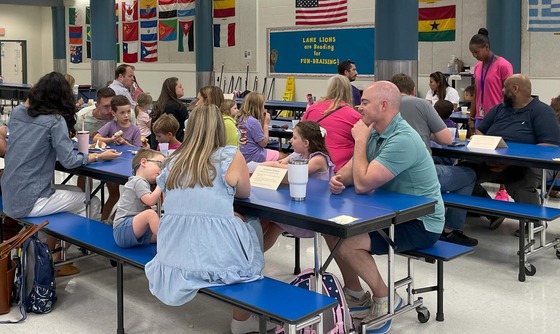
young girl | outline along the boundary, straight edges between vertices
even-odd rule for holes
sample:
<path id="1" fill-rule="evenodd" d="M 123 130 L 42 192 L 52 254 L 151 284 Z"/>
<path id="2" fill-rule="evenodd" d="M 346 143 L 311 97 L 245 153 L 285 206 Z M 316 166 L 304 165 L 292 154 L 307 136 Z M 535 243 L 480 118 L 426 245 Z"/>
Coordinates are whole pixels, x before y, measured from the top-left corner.
<path id="1" fill-rule="evenodd" d="M 161 219 L 158 232 L 157 255 L 144 267 L 151 293 L 168 305 L 181 305 L 190 301 L 200 288 L 253 281 L 262 278 L 261 271 L 264 265 L 264 259 L 255 229 L 234 215 L 233 206 L 234 196 L 245 198 L 250 195 L 250 186 L 248 169 L 241 153 L 233 146 L 226 146 L 224 123 L 219 108 L 214 105 L 204 103 L 196 107 L 190 114 L 183 145 L 167 158 L 163 169 L 156 182 L 165 194 L 165 214 Z M 240 333 L 237 326 L 251 321 L 248 315 L 234 312 L 233 333 Z M 247 332 L 258 331 L 258 321 L 252 321 L 253 326 Z M 255 226 L 260 229 L 258 222 Z"/>
<path id="2" fill-rule="evenodd" d="M 239 134 L 238 130 L 236 126 L 236 122 L 234 118 L 237 116 L 239 110 L 238 110 L 236 101 L 229 99 L 225 99 L 220 108 L 223 118 L 225 126 L 226 134 L 226 144 L 228 145 L 239 146 Z"/>
<path id="3" fill-rule="evenodd" d="M 138 96 L 136 101 L 137 103 L 134 110 L 136 118 L 136 124 L 140 130 L 141 136 L 145 138 L 146 142 L 150 143 L 151 129 L 151 119 L 147 111 L 150 107 L 153 101 L 152 97 L 149 94 L 141 93 Z"/>
<path id="4" fill-rule="evenodd" d="M 42 216 L 65 211 L 81 214 L 85 213 L 84 193 L 77 187 L 53 185 L 52 181 L 57 159 L 67 170 L 100 160 L 110 160 L 121 155 L 113 150 L 108 150 L 101 153 L 83 154 L 73 150 L 73 144 L 69 134 L 74 132 L 76 117 L 75 98 L 71 88 L 61 73 L 52 72 L 42 77 L 30 91 L 27 102 L 14 108 L 10 115 L 9 125 L 10 137 L 5 158 L 5 168 L 1 183 L 3 194 L 3 211 L 12 218 L 33 217 Z M 79 270 L 71 265 L 57 267 L 59 276 L 78 273 Z M 51 250 L 55 248 L 56 238 L 48 235 L 47 244 Z M 92 208 L 100 203 L 92 201 Z"/>
<path id="5" fill-rule="evenodd" d="M 158 185 L 152 192 L 151 185 L 155 184 L 156 178 L 160 173 L 160 169 L 163 164 L 164 156 L 159 152 L 149 149 L 140 149 L 132 161 L 132 167 L 134 176 L 130 177 L 124 187 L 123 193 L 118 202 L 113 227 L 114 238 L 118 246 L 125 248 L 155 243 L 158 230 L 159 220 L 159 215 L 150 207 L 156 204 L 161 195 L 161 189 Z"/>
<path id="6" fill-rule="evenodd" d="M 265 110 L 264 105 L 265 99 L 262 94 L 255 92 L 250 92 L 244 99 L 241 108 L 237 117 L 237 122 L 238 128 L 242 131 L 246 131 L 246 143 L 240 146 L 241 152 L 247 162 L 255 162 L 274 161 L 286 156 L 275 150 L 266 149 L 269 138 L 269 132 L 270 114 Z"/>
<path id="7" fill-rule="evenodd" d="M 324 180 L 329 180 L 334 174 L 334 165 L 331 160 L 325 144 L 324 136 L 322 130 L 317 122 L 311 121 L 302 121 L 297 124 L 293 131 L 293 135 L 290 142 L 294 151 L 290 156 L 278 161 L 263 162 L 262 165 L 282 168 L 288 168 L 288 163 L 290 159 L 308 159 L 308 169 L 309 177 Z M 264 249 L 265 251 L 272 247 L 280 234 L 285 231 L 299 238 L 308 238 L 313 237 L 313 232 L 311 231 L 287 225 L 261 220 L 263 226 L 264 238 Z"/>
<path id="8" fill-rule="evenodd" d="M 111 106 L 113 117 L 114 115 L 115 120 L 106 124 L 98 130 L 97 134 L 93 137 L 93 142 L 101 141 L 107 143 L 112 143 L 118 145 L 126 145 L 140 147 L 142 146 L 140 130 L 137 126 L 132 124 L 130 117 L 131 117 L 130 102 L 125 96 L 117 95 L 111 101 Z"/>

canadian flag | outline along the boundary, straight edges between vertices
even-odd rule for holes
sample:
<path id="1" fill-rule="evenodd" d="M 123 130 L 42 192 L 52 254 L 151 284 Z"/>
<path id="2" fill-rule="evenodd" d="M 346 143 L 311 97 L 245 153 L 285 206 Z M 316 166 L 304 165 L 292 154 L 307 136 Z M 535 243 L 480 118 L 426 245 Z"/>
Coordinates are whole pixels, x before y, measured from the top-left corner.
<path id="1" fill-rule="evenodd" d="M 128 22 L 137 21 L 138 19 L 138 4 L 137 0 L 132 1 L 134 2 L 123 2 L 121 8 L 122 6 L 122 21 L 124 22 Z"/>

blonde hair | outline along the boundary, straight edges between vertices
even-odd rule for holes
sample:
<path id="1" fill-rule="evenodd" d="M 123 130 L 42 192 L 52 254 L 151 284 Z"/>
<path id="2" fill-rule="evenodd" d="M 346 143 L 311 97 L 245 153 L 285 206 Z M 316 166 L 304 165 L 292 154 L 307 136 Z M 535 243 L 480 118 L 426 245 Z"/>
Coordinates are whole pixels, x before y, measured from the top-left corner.
<path id="1" fill-rule="evenodd" d="M 227 116 L 231 116 L 231 108 L 236 105 L 236 101 L 229 99 L 225 99 L 222 104 L 220 108 L 222 114 Z"/>
<path id="2" fill-rule="evenodd" d="M 153 150 L 148 148 L 141 148 L 136 154 L 132 160 L 132 164 L 133 174 L 136 175 L 136 171 L 137 171 L 140 165 L 140 163 L 142 159 L 147 159 L 145 160 L 151 159 L 159 155 L 163 156 L 163 153 L 158 151 Z"/>
<path id="3" fill-rule="evenodd" d="M 328 107 L 323 114 L 326 115 L 333 111 L 335 109 L 342 103 L 352 106 L 353 104 L 352 87 L 349 80 L 346 76 L 340 75 L 336 75 L 329 78 L 327 92 L 326 96 L 322 97 L 319 101 L 324 101 L 331 100 L 331 104 Z"/>
<path id="4" fill-rule="evenodd" d="M 204 103 L 193 109 L 190 114 L 183 143 L 166 161 L 175 161 L 170 170 L 166 185 L 166 189 L 179 189 L 194 188 L 197 184 L 203 187 L 211 187 L 216 176 L 216 169 L 211 159 L 211 155 L 217 149 L 226 145 L 226 140 L 225 127 L 222 116 L 219 109 L 216 105 Z"/>
<path id="5" fill-rule="evenodd" d="M 137 103 L 134 109 L 135 115 L 137 118 L 140 110 L 139 109 L 139 108 L 144 107 L 153 103 L 153 98 L 148 94 L 144 93 L 140 93 L 137 98 Z"/>
<path id="6" fill-rule="evenodd" d="M 264 104 L 265 100 L 264 95 L 256 92 L 251 92 L 245 96 L 237 117 L 241 122 L 245 121 L 249 116 L 252 116 L 258 120 L 262 125 L 264 121 L 264 117 L 262 111 Z"/>
<path id="7" fill-rule="evenodd" d="M 72 89 L 75 84 L 75 79 L 72 75 L 68 74 L 64 74 L 64 77 L 69 84 Z"/>

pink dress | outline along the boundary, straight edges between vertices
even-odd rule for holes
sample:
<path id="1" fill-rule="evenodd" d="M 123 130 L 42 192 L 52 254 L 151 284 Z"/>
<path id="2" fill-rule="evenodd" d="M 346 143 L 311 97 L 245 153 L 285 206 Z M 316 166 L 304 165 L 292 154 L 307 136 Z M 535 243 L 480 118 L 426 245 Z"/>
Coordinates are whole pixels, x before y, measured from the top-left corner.
<path id="1" fill-rule="evenodd" d="M 498 56 L 497 60 L 493 62 L 487 72 L 485 67 L 484 70 L 485 75 L 484 86 L 484 103 L 482 103 L 482 85 L 481 81 L 483 72 L 483 65 L 481 61 L 477 63 L 474 68 L 473 77 L 475 78 L 476 96 L 476 118 L 481 120 L 484 116 L 479 114 L 479 109 L 481 105 L 483 106 L 485 115 L 494 106 L 502 102 L 503 96 L 503 83 L 507 78 L 513 74 L 513 69 L 511 63 L 504 58 Z"/>
<path id="2" fill-rule="evenodd" d="M 351 131 L 355 123 L 361 119 L 361 115 L 354 109 L 350 106 L 343 106 L 319 122 L 320 126 L 326 129 L 327 133 L 325 137 L 326 145 L 331 159 L 335 166 L 335 172 L 345 165 L 352 157 L 354 152 L 354 140 L 352 136 Z M 330 106 L 331 100 L 317 102 L 310 106 L 303 116 L 302 120 L 317 121 L 323 117 L 323 112 Z"/>

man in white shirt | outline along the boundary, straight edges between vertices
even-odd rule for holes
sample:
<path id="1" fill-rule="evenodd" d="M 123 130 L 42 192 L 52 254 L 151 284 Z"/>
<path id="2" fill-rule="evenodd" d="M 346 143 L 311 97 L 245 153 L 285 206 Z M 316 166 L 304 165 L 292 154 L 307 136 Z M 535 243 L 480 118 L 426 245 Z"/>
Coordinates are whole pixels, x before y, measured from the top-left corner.
<path id="1" fill-rule="evenodd" d="M 131 109 L 134 110 L 136 103 L 133 99 L 130 91 L 132 86 L 134 82 L 134 75 L 135 67 L 131 65 L 127 64 L 121 64 L 116 68 L 115 73 L 115 80 L 107 87 L 112 88 L 116 95 L 122 95 L 126 97 L 130 101 Z M 136 125 L 135 113 L 131 111 L 131 123 Z"/>

